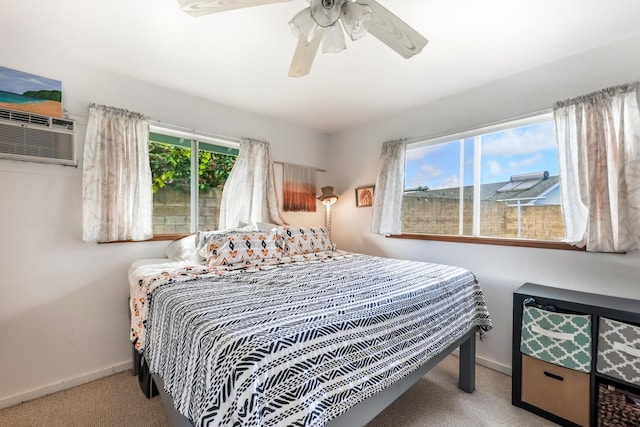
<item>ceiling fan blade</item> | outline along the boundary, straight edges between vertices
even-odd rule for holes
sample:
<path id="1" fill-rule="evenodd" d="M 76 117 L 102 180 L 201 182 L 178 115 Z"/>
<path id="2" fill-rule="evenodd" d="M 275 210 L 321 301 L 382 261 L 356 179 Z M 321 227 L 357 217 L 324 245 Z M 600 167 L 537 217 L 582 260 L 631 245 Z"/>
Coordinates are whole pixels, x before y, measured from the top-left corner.
<path id="1" fill-rule="evenodd" d="M 291 63 L 288 76 L 291 77 L 301 77 L 306 75 L 309 73 L 315 57 L 318 50 L 325 31 L 325 28 L 320 27 L 316 32 L 314 37 L 308 45 L 304 40 L 299 40 Z"/>
<path id="2" fill-rule="evenodd" d="M 206 15 L 230 10 L 276 3 L 289 1 L 291 0 L 178 0 L 180 8 L 180 10 L 194 17 Z"/>
<path id="3" fill-rule="evenodd" d="M 373 16 L 369 24 L 368 31 L 370 33 L 391 48 L 404 57 L 409 58 L 421 52 L 429 41 L 407 24 L 395 15 L 374 0 L 357 0 L 356 3 L 363 5 L 368 5 L 373 10 Z"/>

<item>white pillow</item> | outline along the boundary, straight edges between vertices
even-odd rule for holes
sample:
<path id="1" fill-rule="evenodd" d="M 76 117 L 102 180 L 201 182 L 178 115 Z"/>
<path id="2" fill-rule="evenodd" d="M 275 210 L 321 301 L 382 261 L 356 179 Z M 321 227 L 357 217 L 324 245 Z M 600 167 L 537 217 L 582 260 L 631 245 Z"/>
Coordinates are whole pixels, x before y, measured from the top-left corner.
<path id="1" fill-rule="evenodd" d="M 196 249 L 195 246 L 195 234 L 193 234 L 174 241 L 168 245 L 164 252 L 165 256 L 170 259 L 180 261 L 187 261 L 194 262 Z"/>
<path id="2" fill-rule="evenodd" d="M 284 227 L 282 225 L 260 222 L 252 221 L 251 225 L 255 231 L 262 231 L 266 232 L 270 231 L 274 228 Z"/>

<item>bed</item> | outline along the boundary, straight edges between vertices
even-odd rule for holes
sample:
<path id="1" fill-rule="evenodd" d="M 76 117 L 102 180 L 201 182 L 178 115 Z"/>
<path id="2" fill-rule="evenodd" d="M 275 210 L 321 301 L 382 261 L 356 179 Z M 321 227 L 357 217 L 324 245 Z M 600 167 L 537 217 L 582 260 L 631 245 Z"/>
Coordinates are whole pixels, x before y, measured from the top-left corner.
<path id="1" fill-rule="evenodd" d="M 223 426 L 230 425 L 285 426 L 363 425 L 449 353 L 460 347 L 460 388 L 471 393 L 474 388 L 475 336 L 492 328 L 482 292 L 473 273 L 460 267 L 370 256 L 336 250 L 324 229 L 299 228 L 260 232 L 215 233 L 196 237 L 196 259 L 135 263 L 130 270 L 132 325 L 131 335 L 134 346 L 155 384 L 174 426 Z"/>

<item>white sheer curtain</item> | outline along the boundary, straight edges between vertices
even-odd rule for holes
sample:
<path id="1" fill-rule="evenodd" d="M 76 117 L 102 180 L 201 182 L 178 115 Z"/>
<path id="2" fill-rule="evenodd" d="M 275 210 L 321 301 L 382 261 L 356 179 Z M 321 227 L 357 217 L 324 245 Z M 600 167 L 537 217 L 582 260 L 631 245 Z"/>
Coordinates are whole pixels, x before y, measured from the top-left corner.
<path id="1" fill-rule="evenodd" d="M 562 203 L 568 242 L 591 251 L 610 252 L 632 251 L 640 248 L 640 113 L 639 109 L 640 81 L 610 88 L 574 99 L 558 102 L 554 107 L 554 113 L 559 151 Z"/>
<path id="2" fill-rule="evenodd" d="M 371 232 L 384 235 L 395 234 L 401 233 L 402 227 L 402 205 L 404 189 L 404 185 L 406 142 L 405 138 L 400 140 L 387 141 L 383 143 L 378 169 L 378 174 L 376 182 Z"/>
<path id="3" fill-rule="evenodd" d="M 253 221 L 284 225 L 281 215 L 276 192 L 274 172 L 269 143 L 264 141 L 260 141 L 247 138 L 243 138 L 239 147 L 239 154 L 235 164 L 231 171 L 223 189 L 221 203 L 219 229 L 237 228 L 239 222 L 249 223 Z"/>
<path id="4" fill-rule="evenodd" d="M 149 124 L 147 116 L 121 109 L 99 105 L 91 104 L 90 108 L 85 141 L 83 169 L 83 240 L 87 242 L 100 242 L 130 240 L 144 240 L 152 237 L 152 186 L 148 147 Z"/>

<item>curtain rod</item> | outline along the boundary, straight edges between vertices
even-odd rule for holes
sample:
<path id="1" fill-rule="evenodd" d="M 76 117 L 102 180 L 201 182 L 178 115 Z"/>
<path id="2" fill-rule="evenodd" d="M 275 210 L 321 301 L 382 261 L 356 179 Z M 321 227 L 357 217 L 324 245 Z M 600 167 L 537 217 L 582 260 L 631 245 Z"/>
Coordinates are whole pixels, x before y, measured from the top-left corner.
<path id="1" fill-rule="evenodd" d="M 165 128 L 171 130 L 183 132 L 215 139 L 230 143 L 238 144 L 241 142 L 241 138 L 237 138 L 221 135 L 216 134 L 209 132 L 203 131 L 199 131 L 196 129 L 167 123 L 156 120 L 150 120 L 150 125 Z"/>
<path id="2" fill-rule="evenodd" d="M 277 161 L 273 161 L 274 164 L 286 165 L 298 167 L 303 168 L 308 168 L 313 169 L 313 167 L 306 166 L 292 163 L 283 162 Z M 326 170 L 317 168 L 315 168 L 316 172 L 326 172 Z"/>
<path id="3" fill-rule="evenodd" d="M 492 122 L 482 125 L 474 127 L 471 127 L 454 132 L 446 133 L 428 137 L 411 138 L 406 140 L 407 145 L 410 145 L 431 140 L 435 140 L 447 137 L 455 137 L 455 136 L 495 126 L 514 121 L 527 119 L 529 118 L 546 114 L 551 114 L 554 110 L 551 108 L 545 108 L 537 111 L 516 116 Z"/>
<path id="4" fill-rule="evenodd" d="M 241 138 L 236 138 L 214 134 L 213 133 L 198 131 L 195 129 L 189 128 L 182 126 L 175 125 L 155 120 L 150 120 L 150 125 L 176 131 L 177 132 L 189 133 L 194 135 L 201 136 L 218 140 L 222 142 L 226 142 L 232 144 L 238 144 L 241 142 Z M 311 168 L 307 166 L 277 161 L 272 162 L 276 164 L 296 166 L 296 167 Z M 314 168 L 318 172 L 326 172 L 326 170 L 322 169 Z"/>

